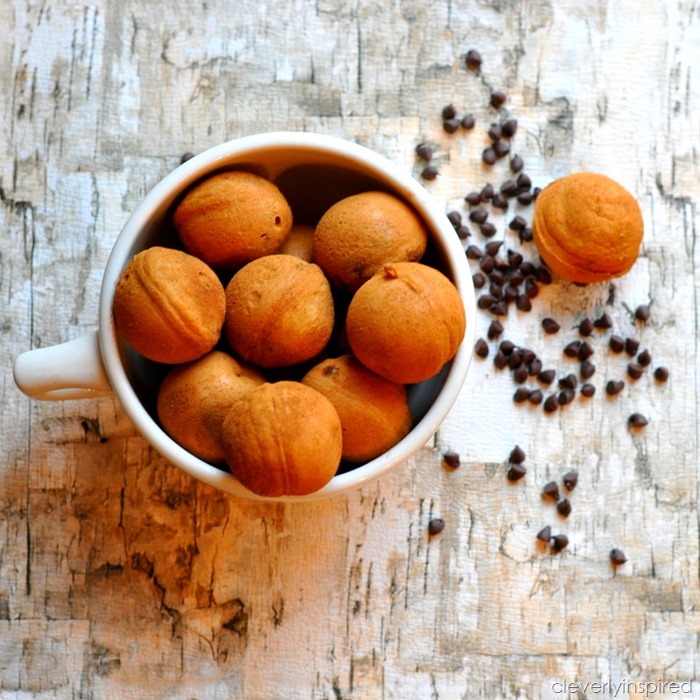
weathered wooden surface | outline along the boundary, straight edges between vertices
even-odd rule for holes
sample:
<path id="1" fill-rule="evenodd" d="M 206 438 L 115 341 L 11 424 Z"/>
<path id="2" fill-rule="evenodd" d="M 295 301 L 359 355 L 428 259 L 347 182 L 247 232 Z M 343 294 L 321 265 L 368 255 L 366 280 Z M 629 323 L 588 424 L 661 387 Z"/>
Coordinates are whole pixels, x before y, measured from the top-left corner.
<path id="1" fill-rule="evenodd" d="M 0 698 L 560 698 L 585 696 L 563 682 L 626 684 L 616 697 L 643 697 L 639 683 L 669 681 L 686 684 L 648 697 L 700 697 L 698 471 L 698 185 L 700 18 L 694 1 L 467 0 L 456 2 L 222 2 L 166 4 L 139 1 L 36 4 L 9 0 L 1 4 L 0 280 L 3 357 L 0 482 Z M 635 335 L 672 374 L 668 384 L 657 387 L 647 374 L 613 401 L 602 397 L 602 378 L 624 375 L 624 360 L 596 344 L 598 395 L 552 415 L 512 404 L 513 382 L 488 361 L 475 361 L 458 404 L 440 434 L 437 445 L 388 477 L 346 497 L 308 505 L 268 506 L 231 498 L 195 483 L 152 453 L 114 401 L 43 403 L 27 401 L 12 384 L 11 363 L 20 351 L 70 339 L 95 328 L 101 272 L 118 231 L 139 199 L 190 150 L 197 151 L 236 136 L 273 129 L 315 130 L 357 140 L 419 174 L 412 149 L 423 138 L 437 145 L 440 177 L 427 185 L 447 208 L 460 208 L 466 191 L 507 178 L 505 164 L 486 170 L 478 158 L 495 114 L 487 105 L 490 87 L 508 92 L 505 110 L 521 123 L 514 143 L 536 185 L 581 168 L 606 172 L 636 193 L 643 210 L 647 230 L 641 257 L 631 273 L 612 285 L 582 289 L 558 282 L 542 291 L 531 314 L 510 313 L 506 335 L 566 371 L 560 348 L 581 318 L 609 310 L 620 333 Z M 563 521 L 540 496 L 541 486 L 570 468 L 580 471 L 571 517 Z M 474 133 L 448 136 L 441 130 L 439 111 L 448 101 L 478 117 Z M 557 556 L 536 545 L 535 534 L 545 522 L 570 536 L 571 545 Z M 527 452 L 528 476 L 515 486 L 505 480 L 505 457 L 516 442 Z M 463 54 L 475 46 L 485 58 L 480 76 L 464 70 Z M 445 470 L 439 451 L 448 445 L 462 454 L 462 468 Z M 649 426 L 634 435 L 624 425 L 632 409 L 649 416 Z M 545 339 L 538 325 L 544 314 L 562 322 L 560 336 Z M 652 319 L 642 328 L 630 315 L 638 303 L 652 303 Z M 611 546 L 622 547 L 630 560 L 615 572 L 607 559 Z M 447 524 L 440 536 L 428 538 L 426 523 L 439 515 Z M 611 697 L 608 689 L 589 689 L 585 697 Z"/>

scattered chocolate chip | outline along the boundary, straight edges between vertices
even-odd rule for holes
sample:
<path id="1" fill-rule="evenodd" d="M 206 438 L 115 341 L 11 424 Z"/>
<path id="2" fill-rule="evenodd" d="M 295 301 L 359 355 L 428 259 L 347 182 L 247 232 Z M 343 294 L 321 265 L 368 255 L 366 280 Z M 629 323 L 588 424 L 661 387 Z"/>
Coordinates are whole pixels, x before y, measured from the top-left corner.
<path id="1" fill-rule="evenodd" d="M 531 390 L 528 399 L 529 402 L 534 405 L 538 405 L 542 403 L 543 399 L 543 392 L 539 389 Z"/>
<path id="2" fill-rule="evenodd" d="M 503 241 L 493 241 L 486 244 L 485 249 L 486 254 L 490 255 L 495 257 L 499 251 L 503 244 Z"/>
<path id="3" fill-rule="evenodd" d="M 457 114 L 457 111 L 454 105 L 450 103 L 449 105 L 444 106 L 441 112 L 441 117 L 442 115 L 443 120 L 450 120 L 455 118 Z"/>
<path id="4" fill-rule="evenodd" d="M 625 352 L 632 357 L 636 355 L 640 344 L 640 340 L 633 338 L 627 338 L 625 341 Z"/>
<path id="5" fill-rule="evenodd" d="M 644 368 L 640 365 L 636 363 L 629 363 L 627 369 L 627 373 L 630 378 L 634 380 L 638 379 L 642 376 L 644 372 Z"/>
<path id="6" fill-rule="evenodd" d="M 415 152 L 418 157 L 422 160 L 427 161 L 431 160 L 433 154 L 433 150 L 431 146 L 424 142 L 418 144 L 415 148 Z"/>
<path id="7" fill-rule="evenodd" d="M 462 217 L 461 213 L 455 210 L 450 210 L 446 215 L 451 224 L 456 228 L 458 226 L 462 223 Z"/>
<path id="8" fill-rule="evenodd" d="M 456 132 L 459 128 L 461 124 L 461 120 L 456 118 L 451 119 L 443 120 L 443 130 L 447 133 L 452 134 Z"/>
<path id="9" fill-rule="evenodd" d="M 495 90 L 491 93 L 490 100 L 490 104 L 493 108 L 498 109 L 503 106 L 507 98 L 505 93 L 500 90 Z"/>
<path id="10" fill-rule="evenodd" d="M 521 190 L 528 190 L 531 188 L 532 184 L 530 177 L 526 173 L 522 172 L 516 177 L 516 183 L 520 191 Z"/>
<path id="11" fill-rule="evenodd" d="M 557 502 L 556 507 L 557 511 L 561 516 L 566 517 L 570 515 L 572 508 L 571 503 L 568 498 L 563 498 Z"/>
<path id="12" fill-rule="evenodd" d="M 624 382 L 621 380 L 609 380 L 606 384 L 605 390 L 608 396 L 614 396 L 618 394 L 623 390 L 624 386 Z"/>
<path id="13" fill-rule="evenodd" d="M 500 193 L 496 193 L 493 198 L 492 203 L 493 207 L 505 211 L 508 209 L 508 202 L 506 198 Z"/>
<path id="14" fill-rule="evenodd" d="M 666 367 L 660 366 L 655 369 L 654 374 L 655 379 L 659 382 L 663 383 L 667 381 L 669 377 L 669 371 Z"/>
<path id="15" fill-rule="evenodd" d="M 525 461 L 526 455 L 523 450 L 519 445 L 515 445 L 511 451 L 509 455 L 509 462 L 516 464 L 520 464 Z"/>
<path id="16" fill-rule="evenodd" d="M 508 362 L 511 369 L 515 369 L 519 367 L 522 363 L 522 355 L 520 351 L 515 347 L 509 354 Z"/>
<path id="17" fill-rule="evenodd" d="M 530 299 L 536 298 L 539 293 L 539 286 L 533 279 L 529 278 L 525 280 L 525 292 L 526 296 Z"/>
<path id="18" fill-rule="evenodd" d="M 478 205 L 482 201 L 480 192 L 469 192 L 465 197 L 465 200 L 469 205 L 474 206 Z"/>
<path id="19" fill-rule="evenodd" d="M 560 495 L 558 484 L 554 481 L 549 481 L 543 488 L 543 495 L 547 496 L 555 501 L 559 501 Z"/>
<path id="20" fill-rule="evenodd" d="M 610 552 L 609 556 L 611 563 L 615 566 L 619 566 L 627 562 L 627 558 L 622 550 L 617 548 L 613 548 Z"/>
<path id="21" fill-rule="evenodd" d="M 604 312 L 603 314 L 593 321 L 593 324 L 596 328 L 604 330 L 610 329 L 612 326 L 612 320 L 608 313 Z"/>
<path id="22" fill-rule="evenodd" d="M 589 383 L 584 383 L 581 387 L 580 392 L 584 397 L 589 398 L 594 395 L 596 390 L 595 386 Z"/>
<path id="23" fill-rule="evenodd" d="M 521 464 L 511 464 L 508 469 L 506 477 L 510 481 L 518 481 L 526 475 L 527 471 L 526 467 Z"/>
<path id="24" fill-rule="evenodd" d="M 481 259 L 483 255 L 483 251 L 477 246 L 472 244 L 468 246 L 465 252 L 467 258 L 473 260 L 477 260 Z"/>
<path id="25" fill-rule="evenodd" d="M 513 179 L 509 179 L 502 183 L 500 190 L 501 194 L 506 197 L 512 197 L 517 195 L 518 190 L 517 185 Z"/>
<path id="26" fill-rule="evenodd" d="M 552 550 L 559 552 L 568 547 L 569 541 L 568 537 L 564 534 L 556 534 L 552 539 Z"/>
<path id="27" fill-rule="evenodd" d="M 187 152 L 186 152 L 182 155 L 180 160 L 180 164 L 183 164 L 194 157 L 195 155 L 193 152 L 189 151 Z"/>
<path id="28" fill-rule="evenodd" d="M 513 373 L 513 380 L 518 384 L 522 384 L 529 378 L 529 373 L 527 367 L 520 365 Z M 532 396 L 532 392 L 528 390 L 528 400 L 531 400 Z"/>
<path id="29" fill-rule="evenodd" d="M 507 365 L 507 358 L 503 351 L 499 349 L 496 353 L 494 360 L 494 366 L 498 369 L 504 369 Z"/>
<path id="30" fill-rule="evenodd" d="M 494 195 L 494 188 L 492 184 L 487 183 L 482 189 L 479 194 L 480 201 L 487 202 L 493 199 Z"/>
<path id="31" fill-rule="evenodd" d="M 527 294 L 519 294 L 516 299 L 516 307 L 521 311 L 525 312 L 529 312 L 532 308 L 532 303 L 530 299 Z"/>
<path id="32" fill-rule="evenodd" d="M 522 205 L 527 206 L 534 200 L 534 195 L 530 192 L 524 191 L 517 194 L 517 199 L 518 203 Z"/>
<path id="33" fill-rule="evenodd" d="M 550 385 L 554 380 L 556 376 L 556 370 L 542 370 L 537 375 L 537 380 L 546 385 Z"/>
<path id="34" fill-rule="evenodd" d="M 545 412 L 552 413 L 556 411 L 559 407 L 559 403 L 556 394 L 551 394 L 544 402 L 544 408 Z"/>
<path id="35" fill-rule="evenodd" d="M 480 289 L 484 287 L 486 282 L 486 278 L 484 274 L 480 272 L 477 272 L 472 275 L 472 278 L 475 289 Z"/>
<path id="36" fill-rule="evenodd" d="M 552 276 L 550 271 L 545 267 L 538 267 L 535 273 L 535 278 L 540 284 L 548 285 L 552 283 Z"/>
<path id="37" fill-rule="evenodd" d="M 560 329 L 560 324 L 555 320 L 549 317 L 547 317 L 542 320 L 541 324 L 543 329 L 545 333 L 550 334 L 556 334 Z"/>
<path id="38" fill-rule="evenodd" d="M 579 335 L 586 337 L 592 335 L 593 329 L 593 324 L 591 320 L 587 318 L 584 318 L 579 325 Z"/>
<path id="39" fill-rule="evenodd" d="M 466 130 L 470 130 L 474 128 L 475 124 L 476 124 L 474 116 L 471 114 L 467 114 L 462 118 L 461 123 L 461 127 Z"/>
<path id="40" fill-rule="evenodd" d="M 522 264 L 523 260 L 523 256 L 519 252 L 509 249 L 507 252 L 507 258 L 510 269 L 516 270 Z M 522 272 L 518 274 L 522 276 Z"/>
<path id="41" fill-rule="evenodd" d="M 508 356 L 512 353 L 515 348 L 515 346 L 513 342 L 509 340 L 503 340 L 499 345 L 499 350 L 501 350 L 504 354 Z"/>
<path id="42" fill-rule="evenodd" d="M 533 238 L 533 232 L 531 227 L 526 227 L 519 232 L 519 238 L 522 243 L 532 242 Z"/>
<path id="43" fill-rule="evenodd" d="M 542 528 L 537 534 L 535 538 L 545 543 L 549 543 L 552 538 L 551 526 L 547 525 Z"/>
<path id="44" fill-rule="evenodd" d="M 434 518 L 429 521 L 428 526 L 428 531 L 429 535 L 434 536 L 441 533 L 444 530 L 445 524 L 444 520 L 440 518 Z"/>
<path id="45" fill-rule="evenodd" d="M 649 305 L 639 305 L 636 309 L 634 314 L 636 319 L 642 322 L 646 322 L 650 316 L 650 309 Z"/>
<path id="46" fill-rule="evenodd" d="M 568 491 L 574 490 L 577 484 L 578 480 L 578 473 L 575 471 L 569 471 L 563 475 L 562 480 L 564 484 Z"/>
<path id="47" fill-rule="evenodd" d="M 508 155 L 510 151 L 510 144 L 506 141 L 502 140 L 498 140 L 493 143 L 493 148 L 496 155 L 497 159 L 501 159 Z"/>
<path id="48" fill-rule="evenodd" d="M 492 340 L 496 339 L 501 336 L 504 330 L 502 323 L 498 319 L 493 319 L 490 324 L 487 333 L 488 339 Z"/>
<path id="49" fill-rule="evenodd" d="M 482 359 L 488 357 L 489 351 L 489 347 L 487 343 L 483 338 L 479 338 L 475 344 L 475 354 Z"/>
<path id="50" fill-rule="evenodd" d="M 501 128 L 503 136 L 507 138 L 512 138 L 515 134 L 517 130 L 518 124 L 517 119 L 509 119 L 503 123 Z"/>
<path id="51" fill-rule="evenodd" d="M 651 364 L 652 358 L 650 351 L 646 349 L 637 355 L 637 363 L 643 367 L 647 367 Z"/>
<path id="52" fill-rule="evenodd" d="M 477 208 L 470 211 L 469 215 L 469 219 L 473 222 L 477 224 L 482 224 L 487 221 L 488 215 L 488 211 L 482 208 Z"/>
<path id="53" fill-rule="evenodd" d="M 520 269 L 521 272 L 525 277 L 534 275 L 536 270 L 535 265 L 530 261 L 526 261 L 521 264 Z"/>
<path id="54" fill-rule="evenodd" d="M 484 273 L 488 274 L 494 270 L 495 266 L 495 261 L 493 257 L 485 255 L 480 261 L 480 268 Z"/>
<path id="55" fill-rule="evenodd" d="M 516 154 L 511 158 L 510 163 L 510 168 L 513 173 L 519 172 L 523 169 L 524 165 L 524 161 L 520 156 Z"/>
<path id="56" fill-rule="evenodd" d="M 523 403 L 529 400 L 531 391 L 528 388 L 520 387 L 514 392 L 513 397 L 513 401 L 516 403 Z"/>
<path id="57" fill-rule="evenodd" d="M 482 62 L 482 58 L 479 52 L 475 49 L 471 49 L 467 52 L 465 60 L 467 68 L 471 70 L 477 70 L 481 66 Z"/>
<path id="58" fill-rule="evenodd" d="M 542 361 L 536 357 L 527 363 L 528 369 L 530 376 L 537 376 L 542 370 Z"/>
<path id="59" fill-rule="evenodd" d="M 448 450 L 443 453 L 443 460 L 445 464 L 451 468 L 455 469 L 460 467 L 460 454 L 452 450 Z"/>
<path id="60" fill-rule="evenodd" d="M 422 170 L 421 175 L 422 179 L 430 181 L 435 180 L 438 174 L 438 171 L 436 167 L 432 165 L 428 165 Z"/>
<path id="61" fill-rule="evenodd" d="M 563 352 L 564 355 L 570 358 L 578 358 L 580 350 L 582 346 L 582 341 L 572 341 L 565 346 Z"/>
<path id="62" fill-rule="evenodd" d="M 455 228 L 455 230 L 458 236 L 461 240 L 466 240 L 471 234 L 469 228 L 464 225 L 460 225 Z"/>
<path id="63" fill-rule="evenodd" d="M 496 152 L 493 147 L 489 146 L 482 152 L 482 161 L 488 165 L 492 165 L 496 162 L 497 158 Z"/>
<path id="64" fill-rule="evenodd" d="M 628 421 L 628 425 L 632 428 L 638 428 L 646 426 L 648 423 L 648 419 L 640 413 L 634 413 L 629 416 Z"/>
<path id="65" fill-rule="evenodd" d="M 489 137 L 492 141 L 496 141 L 502 138 L 502 129 L 500 124 L 492 123 L 487 133 Z"/>
<path id="66" fill-rule="evenodd" d="M 582 379 L 585 380 L 590 379 L 596 371 L 595 365 L 589 360 L 587 359 L 582 361 L 580 367 L 580 374 Z"/>
<path id="67" fill-rule="evenodd" d="M 609 343 L 609 347 L 612 351 L 616 353 L 620 353 L 624 350 L 625 346 L 625 340 L 618 335 L 610 335 Z"/>
<path id="68" fill-rule="evenodd" d="M 521 231 L 526 225 L 526 221 L 521 215 L 516 215 L 509 224 L 509 228 L 514 231 Z"/>
<path id="69" fill-rule="evenodd" d="M 570 404 L 574 400 L 575 396 L 575 391 L 570 388 L 566 388 L 561 391 L 557 396 L 557 401 L 560 406 L 564 406 Z"/>
<path id="70" fill-rule="evenodd" d="M 576 377 L 572 372 L 559 380 L 559 387 L 563 389 L 575 389 L 578 383 Z"/>
<path id="71" fill-rule="evenodd" d="M 577 356 L 579 360 L 584 361 L 589 359 L 594 353 L 592 346 L 586 341 L 582 341 Z"/>

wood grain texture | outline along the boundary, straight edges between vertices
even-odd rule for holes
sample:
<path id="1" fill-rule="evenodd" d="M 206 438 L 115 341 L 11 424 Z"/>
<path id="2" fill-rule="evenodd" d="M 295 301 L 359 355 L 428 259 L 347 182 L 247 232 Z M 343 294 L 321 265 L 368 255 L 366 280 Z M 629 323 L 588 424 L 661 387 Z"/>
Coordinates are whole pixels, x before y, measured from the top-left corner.
<path id="1" fill-rule="evenodd" d="M 0 143 L 0 321 L 3 345 L 0 480 L 0 698 L 418 698 L 582 698 L 555 683 L 693 681 L 691 693 L 656 693 L 648 697 L 700 697 L 698 355 L 700 256 L 697 244 L 700 28 L 696 1 L 662 2 L 547 0 L 337 1 L 160 3 L 1 2 Z M 510 312 L 505 333 L 515 344 L 532 348 L 560 374 L 571 370 L 561 351 L 582 319 L 608 310 L 620 335 L 637 337 L 672 374 L 669 383 L 658 386 L 647 373 L 613 400 L 604 397 L 603 380 L 624 375 L 627 359 L 607 352 L 603 335 L 595 336 L 597 395 L 551 415 L 512 403 L 513 379 L 486 360 L 475 360 L 457 405 L 436 438 L 436 444 L 387 477 L 351 495 L 313 504 L 264 505 L 233 498 L 196 483 L 149 450 L 114 400 L 32 403 L 14 387 L 11 364 L 18 352 L 74 338 L 95 328 L 101 275 L 117 232 L 143 195 L 189 151 L 198 151 L 236 136 L 276 129 L 319 131 L 367 144 L 420 177 L 413 147 L 424 139 L 435 145 L 439 177 L 426 185 L 439 202 L 466 215 L 463 195 L 488 181 L 498 186 L 510 175 L 504 160 L 489 170 L 479 161 L 489 123 L 511 115 L 520 122 L 513 142 L 536 186 L 580 168 L 605 172 L 636 194 L 647 228 L 641 255 L 632 272 L 611 284 L 581 288 L 558 281 L 542 289 L 530 314 Z M 580 474 L 568 520 L 541 498 L 541 487 L 572 468 Z M 473 133 L 444 134 L 439 111 L 449 102 L 478 119 Z M 569 536 L 571 545 L 557 556 L 537 544 L 534 534 L 546 523 Z M 516 443 L 525 449 L 528 475 L 516 485 L 505 480 L 506 458 Z M 492 216 L 508 246 L 518 242 L 506 225 L 515 212 L 530 218 L 531 206 Z M 478 74 L 465 70 L 464 54 L 476 46 L 485 60 Z M 632 410 L 649 416 L 649 426 L 633 434 L 625 425 Z M 561 321 L 561 333 L 545 338 L 538 322 L 547 314 Z M 447 446 L 461 453 L 462 467 L 447 470 L 439 454 Z M 509 99 L 498 115 L 487 103 L 492 89 L 504 89 Z M 607 559 L 611 547 L 622 547 L 629 561 L 615 571 Z M 651 303 L 653 317 L 642 327 L 632 316 L 639 303 Z M 444 532 L 429 538 L 426 525 L 433 516 L 445 519 Z M 490 317 L 481 314 L 479 334 L 485 334 Z"/>

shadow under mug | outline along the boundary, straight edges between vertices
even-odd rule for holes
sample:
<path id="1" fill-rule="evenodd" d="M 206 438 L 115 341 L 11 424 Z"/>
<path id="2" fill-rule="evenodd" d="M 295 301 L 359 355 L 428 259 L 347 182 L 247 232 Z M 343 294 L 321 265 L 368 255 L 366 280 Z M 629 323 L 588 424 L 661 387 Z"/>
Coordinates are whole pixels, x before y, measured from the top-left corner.
<path id="1" fill-rule="evenodd" d="M 187 161 L 163 178 L 147 195 L 131 215 L 116 240 L 105 269 L 100 293 L 98 330 L 62 344 L 27 351 L 15 358 L 14 377 L 17 385 L 28 397 L 41 400 L 62 400 L 115 396 L 141 435 L 168 461 L 198 480 L 223 491 L 251 499 L 274 501 L 305 501 L 338 495 L 367 484 L 404 462 L 431 439 L 451 409 L 463 385 L 474 349 L 476 308 L 475 293 L 463 247 L 445 213 L 437 207 L 429 194 L 411 175 L 371 149 L 337 137 L 301 132 L 273 132 L 239 138 L 211 148 Z M 268 178 L 280 188 L 293 209 L 295 222 L 314 225 L 322 213 L 341 198 L 371 189 L 389 190 L 409 203 L 425 221 L 430 239 L 423 261 L 438 268 L 454 282 L 463 300 L 467 322 L 465 336 L 455 356 L 436 377 L 407 387 L 414 425 L 408 435 L 384 454 L 362 465 L 337 473 L 325 487 L 309 495 L 268 498 L 251 493 L 225 469 L 206 463 L 181 447 L 164 432 L 157 420 L 155 404 L 159 384 L 168 368 L 151 362 L 138 355 L 121 338 L 114 325 L 112 304 L 115 286 L 125 266 L 136 253 L 154 245 L 178 246 L 177 235 L 171 225 L 171 214 L 186 191 L 202 179 L 217 172 L 241 168 Z"/>

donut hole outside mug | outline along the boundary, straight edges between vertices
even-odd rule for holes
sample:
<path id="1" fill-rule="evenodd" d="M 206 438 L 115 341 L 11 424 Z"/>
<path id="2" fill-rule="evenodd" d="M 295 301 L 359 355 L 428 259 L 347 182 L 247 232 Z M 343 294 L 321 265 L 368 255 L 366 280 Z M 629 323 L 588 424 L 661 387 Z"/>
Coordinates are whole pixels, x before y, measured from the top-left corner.
<path id="1" fill-rule="evenodd" d="M 464 250 L 447 216 L 412 175 L 372 150 L 345 139 L 307 132 L 274 132 L 242 137 L 209 149 L 189 159 L 162 179 L 147 195 L 130 216 L 116 240 L 105 269 L 100 294 L 98 330 L 60 345 L 30 350 L 15 358 L 14 379 L 21 391 L 34 400 L 61 400 L 115 396 L 141 435 L 168 461 L 203 483 L 234 495 L 257 500 L 280 501 L 306 501 L 340 495 L 369 483 L 403 463 L 430 440 L 451 409 L 463 385 L 472 358 L 475 341 L 476 313 L 475 293 Z M 350 195 L 372 189 L 386 190 L 402 198 L 420 214 L 429 232 L 428 246 L 422 261 L 439 269 L 455 284 L 465 306 L 466 331 L 457 353 L 435 377 L 407 388 L 414 425 L 408 435 L 379 457 L 346 471 L 340 470 L 325 487 L 309 495 L 265 498 L 248 491 L 230 472 L 205 462 L 185 450 L 164 432 L 157 420 L 155 405 L 159 384 L 168 368 L 141 357 L 122 340 L 115 326 L 112 309 L 115 286 L 124 268 L 135 254 L 154 245 L 172 246 L 177 237 L 171 223 L 172 213 L 182 197 L 195 184 L 214 173 L 234 169 L 249 170 L 274 182 L 289 201 L 297 222 L 313 225 L 332 204 Z"/>

